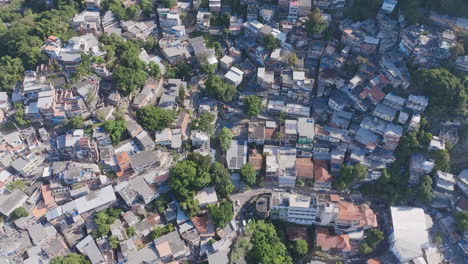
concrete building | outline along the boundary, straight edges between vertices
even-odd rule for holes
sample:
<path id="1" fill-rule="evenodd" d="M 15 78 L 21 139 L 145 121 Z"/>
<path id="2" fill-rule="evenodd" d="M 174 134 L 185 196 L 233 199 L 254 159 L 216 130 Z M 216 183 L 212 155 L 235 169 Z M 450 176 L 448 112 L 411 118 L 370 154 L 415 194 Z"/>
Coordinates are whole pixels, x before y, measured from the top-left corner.
<path id="1" fill-rule="evenodd" d="M 390 249 L 400 263 L 407 263 L 418 258 L 423 257 L 423 249 L 428 248 L 430 244 L 428 229 L 431 228 L 432 222 L 429 216 L 427 216 L 422 208 L 408 207 L 391 207 L 392 233 L 390 236 Z"/>

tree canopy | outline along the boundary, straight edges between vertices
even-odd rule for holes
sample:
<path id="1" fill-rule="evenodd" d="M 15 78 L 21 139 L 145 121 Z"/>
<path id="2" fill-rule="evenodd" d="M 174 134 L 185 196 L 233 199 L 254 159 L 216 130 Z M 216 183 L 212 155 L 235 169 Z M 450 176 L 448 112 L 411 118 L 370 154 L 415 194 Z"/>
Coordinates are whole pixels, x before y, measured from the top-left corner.
<path id="1" fill-rule="evenodd" d="M 17 208 L 11 213 L 10 218 L 12 218 L 14 220 L 19 219 L 19 218 L 28 216 L 29 214 L 24 207 L 19 207 Z"/>
<path id="2" fill-rule="evenodd" d="M 175 112 L 173 111 L 163 109 L 153 106 L 146 106 L 141 108 L 141 109 L 137 111 L 137 120 L 142 127 L 149 131 L 155 131 L 170 127 L 173 122 L 175 118 Z"/>
<path id="3" fill-rule="evenodd" d="M 355 21 L 362 21 L 371 18 L 375 18 L 376 15 L 381 6 L 381 1 L 379 0 L 355 0 L 351 2 L 346 7 L 344 12 L 346 16 L 354 20 Z"/>
<path id="4" fill-rule="evenodd" d="M 468 230 L 468 211 L 464 210 L 460 212 L 456 212 L 454 216 L 456 221 L 457 229 L 457 230 L 462 233 Z"/>
<path id="5" fill-rule="evenodd" d="M 111 10 L 115 15 L 118 20 L 124 20 L 124 21 L 136 19 L 139 13 L 139 6 L 135 5 L 130 6 L 126 9 L 124 5 L 122 0 L 106 0 L 103 4 L 104 10 Z M 143 10 L 147 12 L 149 10 Z M 147 5 L 145 5 L 146 9 Z"/>
<path id="6" fill-rule="evenodd" d="M 260 114 L 262 109 L 262 104 L 261 100 L 258 96 L 254 95 L 249 95 L 251 96 L 246 96 L 243 101 L 244 105 L 244 112 L 248 117 L 252 117 L 256 116 Z"/>
<path id="7" fill-rule="evenodd" d="M 206 86 L 206 92 L 211 96 L 219 100 L 226 102 L 231 102 L 234 98 L 237 92 L 237 88 L 232 85 L 227 83 L 218 76 L 214 75 L 209 77 L 205 84 Z"/>
<path id="8" fill-rule="evenodd" d="M 305 27 L 308 33 L 312 35 L 321 33 L 328 27 L 328 23 L 324 20 L 320 10 L 319 8 L 314 8 L 310 14 L 308 15 L 308 19 L 305 24 Z"/>
<path id="9" fill-rule="evenodd" d="M 182 207 L 187 210 L 189 215 L 195 215 L 198 210 L 197 203 L 194 199 L 196 192 L 212 184 L 214 185 L 217 192 L 222 196 L 227 197 L 234 188 L 231 181 L 229 174 L 222 164 L 218 163 L 219 162 L 212 163 L 210 156 L 206 156 L 196 153 L 190 153 L 186 160 L 180 161 L 170 170 L 170 177 L 169 184 L 173 190 Z"/>
<path id="10" fill-rule="evenodd" d="M 80 129 L 84 127 L 84 120 L 83 116 L 79 115 L 77 115 L 68 120 L 66 124 L 64 125 L 69 129 Z"/>
<path id="11" fill-rule="evenodd" d="M 255 169 L 251 163 L 247 163 L 242 167 L 240 172 L 242 181 L 246 184 L 250 186 L 256 183 L 256 173 Z"/>
<path id="12" fill-rule="evenodd" d="M 225 127 L 221 129 L 218 136 L 219 136 L 220 146 L 221 149 L 225 154 L 231 145 L 231 142 L 233 135 L 230 129 L 229 129 Z"/>
<path id="13" fill-rule="evenodd" d="M 156 239 L 175 230 L 175 229 L 172 223 L 170 223 L 166 225 L 161 227 L 157 227 L 151 232 L 151 236 L 152 240 Z"/>
<path id="14" fill-rule="evenodd" d="M 384 235 L 382 231 L 381 230 L 377 228 L 372 228 L 374 229 L 369 229 L 365 231 L 366 238 L 365 239 L 366 242 L 371 248 L 375 249 L 380 242 L 384 239 Z"/>
<path id="15" fill-rule="evenodd" d="M 191 125 L 191 129 L 194 130 L 199 130 L 207 132 L 209 132 L 211 135 L 214 131 L 214 123 L 216 116 L 212 113 L 208 112 L 204 112 L 199 116 L 195 119 L 193 121 Z"/>
<path id="16" fill-rule="evenodd" d="M 224 228 L 233 218 L 234 214 L 233 210 L 233 206 L 229 201 L 225 200 L 224 200 L 219 203 L 219 205 L 212 205 L 208 207 L 209 211 L 216 228 Z"/>
<path id="17" fill-rule="evenodd" d="M 106 236 L 109 234 L 110 230 L 110 225 L 114 223 L 122 210 L 119 208 L 109 208 L 107 209 L 99 212 L 95 214 L 93 219 L 95 224 L 96 224 L 96 228 L 92 233 L 91 235 L 95 238 Z"/>
<path id="18" fill-rule="evenodd" d="M 112 142 L 113 145 L 117 145 L 119 143 L 122 136 L 125 132 L 127 127 L 127 124 L 123 117 L 118 117 L 114 120 L 109 120 L 104 122 L 103 125 L 104 128 L 110 135 Z"/>
<path id="19" fill-rule="evenodd" d="M 415 82 L 424 94 L 430 97 L 428 110 L 432 113 L 443 117 L 447 117 L 451 115 L 458 115 L 463 114 L 467 111 L 468 97 L 468 82 L 462 83 L 462 81 L 447 70 L 443 68 L 436 68 L 432 69 L 426 69 L 418 70 L 415 75 Z"/>
<path id="20" fill-rule="evenodd" d="M 280 40 L 275 37 L 271 34 L 270 34 L 266 36 L 262 39 L 262 44 L 266 49 L 271 51 L 272 50 L 278 48 L 280 45 Z"/>
<path id="21" fill-rule="evenodd" d="M 368 176 L 367 168 L 365 165 L 361 164 L 355 164 L 357 165 L 343 167 L 340 171 L 340 176 L 336 179 L 335 184 L 338 189 L 342 189 L 346 188 L 349 184 L 353 183 L 358 182 L 367 178 Z"/>
<path id="22" fill-rule="evenodd" d="M 300 239 L 295 241 L 294 241 L 292 247 L 295 258 L 300 258 L 304 256 L 308 253 L 308 244 L 306 240 Z"/>
<path id="23" fill-rule="evenodd" d="M 143 86 L 146 80 L 146 71 L 131 68 L 122 66 L 118 66 L 114 72 L 112 76 L 118 89 L 125 95 L 127 95 Z"/>
<path id="24" fill-rule="evenodd" d="M 292 259 L 287 250 L 286 247 L 279 237 L 273 224 L 266 222 L 262 220 L 257 220 L 259 221 L 254 221 L 249 224 L 249 229 L 253 230 L 251 239 L 252 247 L 249 254 L 252 259 L 253 263 L 285 264 L 291 264 L 293 263 Z"/>
<path id="25" fill-rule="evenodd" d="M 149 65 L 149 69 L 148 72 L 151 77 L 158 79 L 160 78 L 161 74 L 160 68 L 158 64 L 152 61 Z"/>
<path id="26" fill-rule="evenodd" d="M 91 262 L 86 259 L 83 255 L 81 255 L 74 253 L 70 253 L 70 254 L 64 257 L 58 256 L 59 257 L 55 257 L 51 260 L 51 264 L 90 264 Z"/>
<path id="27" fill-rule="evenodd" d="M 22 75 L 24 70 L 21 60 L 18 58 L 13 58 L 9 56 L 5 56 L 0 58 L 0 87 L 1 91 L 11 91 L 15 87 L 16 83 L 22 79 Z"/>

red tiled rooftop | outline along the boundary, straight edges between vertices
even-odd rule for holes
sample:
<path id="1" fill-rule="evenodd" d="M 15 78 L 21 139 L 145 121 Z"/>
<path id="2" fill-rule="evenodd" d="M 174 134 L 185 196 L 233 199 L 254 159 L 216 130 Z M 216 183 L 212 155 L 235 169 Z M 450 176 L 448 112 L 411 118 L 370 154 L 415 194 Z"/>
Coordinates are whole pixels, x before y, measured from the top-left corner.
<path id="1" fill-rule="evenodd" d="M 331 181 L 331 175 L 329 174 L 327 161 L 321 160 L 315 160 L 314 163 L 314 169 L 315 177 L 315 181 L 319 183 L 323 183 Z"/>
<path id="2" fill-rule="evenodd" d="M 338 235 L 334 236 L 330 235 L 328 229 L 323 227 L 317 227 L 316 232 L 316 246 L 321 248 L 322 250 L 327 251 L 331 250 L 332 249 L 336 249 L 340 251 L 350 251 L 351 249 L 349 238 L 347 234 Z"/>
<path id="3" fill-rule="evenodd" d="M 297 177 L 308 178 L 314 178 L 314 164 L 311 159 L 312 158 L 297 158 L 296 161 L 296 163 Z"/>

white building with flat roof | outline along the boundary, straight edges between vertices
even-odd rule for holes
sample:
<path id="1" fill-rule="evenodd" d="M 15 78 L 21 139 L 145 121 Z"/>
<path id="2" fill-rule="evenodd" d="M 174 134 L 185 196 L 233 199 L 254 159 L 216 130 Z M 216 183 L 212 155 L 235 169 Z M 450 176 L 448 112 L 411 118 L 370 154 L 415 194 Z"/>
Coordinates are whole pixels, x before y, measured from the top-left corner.
<path id="1" fill-rule="evenodd" d="M 390 237 L 390 249 L 397 259 L 402 263 L 407 263 L 413 260 L 423 257 L 423 249 L 428 248 L 430 245 L 428 230 L 431 227 L 432 223 L 429 216 L 427 216 L 422 208 L 408 207 L 390 207 L 393 226 L 393 232 Z"/>

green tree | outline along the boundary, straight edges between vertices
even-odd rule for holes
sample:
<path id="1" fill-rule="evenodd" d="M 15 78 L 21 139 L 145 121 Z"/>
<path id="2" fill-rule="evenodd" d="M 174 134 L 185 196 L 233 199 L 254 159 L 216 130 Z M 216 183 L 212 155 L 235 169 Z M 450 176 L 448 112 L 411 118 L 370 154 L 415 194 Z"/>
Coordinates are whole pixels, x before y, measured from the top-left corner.
<path id="1" fill-rule="evenodd" d="M 460 212 L 455 212 L 455 214 L 454 216 L 456 221 L 457 229 L 460 233 L 462 233 L 468 230 L 468 211 L 466 210 L 464 210 Z"/>
<path id="2" fill-rule="evenodd" d="M 270 34 L 266 36 L 262 39 L 262 44 L 266 49 L 271 51 L 272 50 L 278 48 L 280 45 L 280 40 L 275 37 L 271 34 Z"/>
<path id="3" fill-rule="evenodd" d="M 3 91 L 11 91 L 15 87 L 16 83 L 22 79 L 22 75 L 24 70 L 21 60 L 18 58 L 13 58 L 9 56 L 5 56 L 0 58 L 0 89 Z"/>
<path id="4" fill-rule="evenodd" d="M 209 112 L 203 112 L 198 118 L 194 119 L 191 125 L 191 129 L 194 130 L 199 130 L 207 132 L 211 133 L 210 134 L 214 132 L 214 122 L 216 118 L 216 117 L 213 113 Z"/>
<path id="5" fill-rule="evenodd" d="M 450 171 L 450 155 L 448 151 L 444 149 L 442 150 L 438 150 L 432 151 L 431 150 L 430 155 L 434 160 L 436 167 L 435 165 L 435 170 L 439 170 L 447 172 Z"/>
<path id="6" fill-rule="evenodd" d="M 110 231 L 110 225 L 114 223 L 117 219 L 118 216 L 122 210 L 119 208 L 109 208 L 107 209 L 99 212 L 95 214 L 93 218 L 94 222 L 96 225 L 96 230 L 93 231 L 92 236 L 95 238 L 106 236 L 107 236 Z"/>
<path id="7" fill-rule="evenodd" d="M 153 106 L 146 106 L 137 111 L 137 120 L 146 130 L 151 131 L 155 131 L 170 127 L 173 122 L 175 118 L 175 112 L 173 111 L 163 109 Z"/>
<path id="8" fill-rule="evenodd" d="M 136 233 L 135 228 L 131 226 L 129 228 L 128 226 L 125 230 L 126 233 L 128 237 L 133 237 Z"/>
<path id="9" fill-rule="evenodd" d="M 257 116 L 261 113 L 262 108 L 262 104 L 261 100 L 258 96 L 254 95 L 249 95 L 251 96 L 246 96 L 243 101 L 244 105 L 244 112 L 248 117 L 252 117 Z"/>
<path id="10" fill-rule="evenodd" d="M 81 255 L 74 253 L 70 253 L 70 254 L 64 257 L 58 256 L 59 257 L 55 257 L 51 260 L 51 264 L 91 264 L 91 262 L 86 259 L 83 255 Z"/>
<path id="11" fill-rule="evenodd" d="M 185 80 L 189 80 L 191 77 L 193 73 L 193 69 L 189 64 L 185 63 L 181 63 L 176 66 L 176 72 L 179 77 Z"/>
<path id="12" fill-rule="evenodd" d="M 277 233 L 273 224 L 261 220 L 249 223 L 248 229 L 252 231 L 251 241 L 252 245 L 252 248 L 249 254 L 252 259 L 252 263 L 286 264 L 292 264 L 293 262 L 291 256 L 289 255 L 285 245 L 283 243 Z"/>
<path id="13" fill-rule="evenodd" d="M 151 232 L 151 236 L 152 240 L 154 240 L 158 238 L 175 230 L 172 223 L 170 223 L 166 225 L 161 227 L 157 227 Z"/>
<path id="14" fill-rule="evenodd" d="M 256 173 L 255 169 L 252 164 L 248 163 L 247 163 L 242 167 L 240 172 L 242 181 L 246 184 L 250 186 L 256 183 Z"/>
<path id="15" fill-rule="evenodd" d="M 215 186 L 216 191 L 219 196 L 226 198 L 228 198 L 230 194 L 234 191 L 234 186 L 232 182 L 230 174 L 224 165 L 218 162 L 214 162 L 211 166 L 210 171 L 211 177 L 213 182 Z"/>
<path id="16" fill-rule="evenodd" d="M 112 142 L 113 145 L 117 145 L 119 143 L 122 136 L 125 132 L 127 127 L 127 124 L 123 117 L 118 117 L 114 120 L 109 120 L 104 122 L 103 125 L 104 128 L 110 135 Z"/>
<path id="17" fill-rule="evenodd" d="M 308 244 L 306 240 L 301 239 L 299 240 L 294 241 L 293 246 L 293 252 L 296 257 L 296 258 L 300 258 L 304 256 L 308 253 Z"/>
<path id="18" fill-rule="evenodd" d="M 375 18 L 377 12 L 381 6 L 381 1 L 379 0 L 355 0 L 351 2 L 349 2 L 344 11 L 345 16 L 350 18 L 354 20 L 355 21 L 362 21 L 371 18 Z"/>
<path id="19" fill-rule="evenodd" d="M 110 236 L 109 239 L 109 244 L 112 249 L 114 249 L 118 248 L 119 244 L 119 241 L 117 237 L 115 236 Z"/>
<path id="20" fill-rule="evenodd" d="M 28 216 L 29 214 L 24 207 L 18 207 L 11 213 L 10 218 L 13 220 L 19 219 L 19 218 Z"/>
<path id="21" fill-rule="evenodd" d="M 79 80 L 84 77 L 85 77 L 90 74 L 91 58 L 92 60 L 91 56 L 85 54 L 81 54 L 81 61 L 77 68 L 75 73 L 73 77 L 73 80 Z"/>
<path id="22" fill-rule="evenodd" d="M 146 73 L 142 70 L 135 69 L 122 66 L 118 66 L 114 72 L 112 76 L 118 89 L 125 95 L 127 95 L 143 86 L 146 80 Z"/>
<path id="23" fill-rule="evenodd" d="M 384 239 L 384 235 L 382 231 L 380 229 L 374 228 L 372 229 L 366 230 L 366 238 L 365 240 L 368 245 L 369 246 L 374 249 L 375 249 L 380 242 Z"/>
<path id="24" fill-rule="evenodd" d="M 167 8 L 171 8 L 175 6 L 177 2 L 175 1 L 177 0 L 163 0 L 162 2 L 165 7 Z"/>
<path id="25" fill-rule="evenodd" d="M 219 100 L 226 102 L 231 102 L 234 98 L 235 94 L 237 93 L 237 89 L 234 86 L 227 83 L 218 76 L 214 75 L 209 77 L 205 84 L 206 86 L 206 92 L 211 96 Z"/>
<path id="26" fill-rule="evenodd" d="M 226 153 L 227 151 L 231 146 L 231 142 L 233 135 L 230 129 L 229 129 L 225 127 L 221 129 L 219 133 L 220 147 L 223 152 Z"/>
<path id="27" fill-rule="evenodd" d="M 14 190 L 16 189 L 23 190 L 27 187 L 26 183 L 22 180 L 18 180 L 11 182 L 5 187 L 9 190 Z"/>
<path id="28" fill-rule="evenodd" d="M 18 102 L 14 104 L 16 110 L 15 113 L 14 118 L 16 123 L 20 126 L 24 126 L 29 124 L 29 121 L 25 119 L 25 116 L 23 107 L 22 103 Z"/>
<path id="29" fill-rule="evenodd" d="M 442 236 L 439 234 L 441 233 L 437 233 L 434 238 L 434 242 L 438 245 L 441 245 L 443 242 Z"/>
<path id="30" fill-rule="evenodd" d="M 225 200 L 224 200 L 219 203 L 219 205 L 210 205 L 208 208 L 209 212 L 216 227 L 217 228 L 222 228 L 226 226 L 233 218 L 234 214 L 233 209 L 233 207 L 231 203 Z"/>
<path id="31" fill-rule="evenodd" d="M 149 17 L 154 11 L 153 12 L 154 8 L 153 2 L 152 2 L 149 0 L 141 0 L 139 4 L 141 11 L 142 9 L 142 13 L 145 17 Z"/>
<path id="32" fill-rule="evenodd" d="M 158 79 L 160 78 L 161 74 L 160 68 L 158 64 L 152 61 L 149 65 L 149 70 L 148 72 L 151 77 Z"/>
<path id="33" fill-rule="evenodd" d="M 67 122 L 65 125 L 66 128 L 71 129 L 80 129 L 84 127 L 84 118 L 80 115 L 78 115 L 73 117 L 69 120 Z"/>
<path id="34" fill-rule="evenodd" d="M 179 99 L 182 102 L 184 102 L 186 94 L 186 92 L 185 87 L 182 85 L 180 85 L 179 88 L 179 93 L 178 91 Z"/>
<path id="35" fill-rule="evenodd" d="M 460 79 L 455 76 L 447 70 L 442 68 L 435 68 L 431 69 L 418 70 L 414 75 L 415 82 L 424 94 L 430 96 L 430 98 L 428 110 L 433 114 L 447 117 L 451 115 L 462 114 L 466 112 L 468 100 L 468 82 L 462 83 Z"/>
<path id="36" fill-rule="evenodd" d="M 291 52 L 288 57 L 288 66 L 292 67 L 295 66 L 298 60 L 298 58 L 296 54 L 297 53 Z"/>
<path id="37" fill-rule="evenodd" d="M 215 73 L 217 68 L 217 64 L 202 64 L 201 67 L 202 70 L 205 74 L 212 75 Z"/>
<path id="38" fill-rule="evenodd" d="M 372 249 L 368 244 L 364 242 L 365 243 L 362 243 L 359 247 L 359 252 L 364 255 L 366 255 L 372 253 L 373 250 Z"/>
<path id="39" fill-rule="evenodd" d="M 312 35 L 321 33 L 328 27 L 328 23 L 324 20 L 320 10 L 319 8 L 314 8 L 310 14 L 308 15 L 308 19 L 305 24 L 305 27 L 308 33 Z"/>
<path id="40" fill-rule="evenodd" d="M 340 177 L 337 178 L 335 182 L 336 187 L 341 190 L 346 188 L 349 184 L 361 181 L 367 178 L 368 176 L 367 168 L 365 165 L 361 164 L 357 164 L 353 166 L 347 166 L 343 167 L 340 171 Z"/>
<path id="41" fill-rule="evenodd" d="M 432 199 L 432 195 L 433 191 L 432 186 L 432 180 L 430 176 L 426 175 L 421 178 L 421 179 L 420 183 L 416 191 L 416 196 L 418 200 L 426 204 L 430 203 Z"/>

